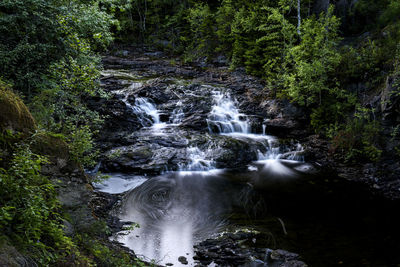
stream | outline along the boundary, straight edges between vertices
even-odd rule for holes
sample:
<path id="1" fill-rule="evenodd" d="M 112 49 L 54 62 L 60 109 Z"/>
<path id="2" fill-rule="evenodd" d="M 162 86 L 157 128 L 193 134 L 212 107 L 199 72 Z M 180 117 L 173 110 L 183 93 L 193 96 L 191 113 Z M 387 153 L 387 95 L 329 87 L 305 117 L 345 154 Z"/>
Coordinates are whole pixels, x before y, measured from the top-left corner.
<path id="1" fill-rule="evenodd" d="M 398 204 L 370 194 L 366 188 L 339 178 L 312 162 L 307 162 L 303 145 L 292 139 L 281 139 L 269 134 L 268 119 L 241 109 L 240 92 L 223 83 L 209 83 L 190 77 L 157 74 L 142 64 L 127 66 L 115 64 L 103 72 L 102 84 L 123 112 L 120 118 L 132 121 L 132 128 L 109 129 L 110 135 L 116 140 L 107 143 L 100 169 L 111 177 L 95 186 L 98 191 L 121 196 L 121 200 L 112 213 L 126 223 L 127 229 L 114 235 L 112 239 L 133 250 L 140 258 L 162 265 L 185 266 L 205 265 L 246 266 L 279 266 L 288 260 L 268 257 L 270 249 L 280 249 L 297 253 L 310 266 L 396 266 L 400 261 L 398 220 L 396 212 Z M 238 233 L 244 235 L 245 241 L 240 246 L 230 249 L 231 260 L 225 261 L 210 253 L 220 245 L 207 240 L 217 240 L 223 236 L 230 236 L 233 241 Z M 305 266 L 298 260 L 297 265 L 282 266 Z M 114 120 L 116 124 L 125 122 Z"/>

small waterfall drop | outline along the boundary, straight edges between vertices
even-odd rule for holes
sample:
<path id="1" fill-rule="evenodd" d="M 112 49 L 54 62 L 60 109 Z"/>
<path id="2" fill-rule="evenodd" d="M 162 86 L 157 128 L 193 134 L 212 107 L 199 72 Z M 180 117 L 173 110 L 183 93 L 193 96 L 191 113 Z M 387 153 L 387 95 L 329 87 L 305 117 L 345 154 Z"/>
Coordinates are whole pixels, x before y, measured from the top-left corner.
<path id="1" fill-rule="evenodd" d="M 182 105 L 183 105 L 181 101 L 178 101 L 176 105 L 177 106 L 173 111 L 171 115 L 170 122 L 175 125 L 180 124 L 184 118 L 185 115 L 183 111 Z"/>
<path id="2" fill-rule="evenodd" d="M 243 133 L 245 134 L 250 133 L 250 126 L 246 115 L 239 112 L 235 102 L 228 93 L 222 93 L 218 91 L 213 92 L 213 97 L 214 105 L 208 117 L 207 122 L 210 133 Z"/>
<path id="3" fill-rule="evenodd" d="M 135 99 L 135 103 L 132 107 L 133 111 L 136 113 L 140 122 L 143 127 L 151 127 L 154 131 L 154 133 L 158 134 L 162 134 L 161 129 L 163 129 L 166 125 L 166 123 L 162 123 L 160 120 L 160 114 L 158 109 L 149 100 L 149 99 L 142 97 L 138 97 Z"/>
<path id="4" fill-rule="evenodd" d="M 212 155 L 212 149 L 210 148 L 206 149 L 206 151 L 202 151 L 200 148 L 196 147 L 188 147 L 187 149 L 186 147 L 186 152 L 187 158 L 191 161 L 187 164 L 179 166 L 180 171 L 208 171 L 216 168 L 215 165 L 215 161 L 211 159 L 207 159 L 208 154 L 211 153 Z"/>
<path id="5" fill-rule="evenodd" d="M 151 103 L 149 101 L 147 98 L 139 97 L 135 99 L 135 104 L 133 107 L 134 112 L 139 115 L 140 119 L 142 119 L 141 123 L 144 127 L 145 126 L 143 122 L 144 119 L 147 123 L 149 120 L 146 116 L 146 115 L 151 117 L 151 124 L 156 124 L 160 123 L 160 120 L 159 113 L 155 106 Z"/>

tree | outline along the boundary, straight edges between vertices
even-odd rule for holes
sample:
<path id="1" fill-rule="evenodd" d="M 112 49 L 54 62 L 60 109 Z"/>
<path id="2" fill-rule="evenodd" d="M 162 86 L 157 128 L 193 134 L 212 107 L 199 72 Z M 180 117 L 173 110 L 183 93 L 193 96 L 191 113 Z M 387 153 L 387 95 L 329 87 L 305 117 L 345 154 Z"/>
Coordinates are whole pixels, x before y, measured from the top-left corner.
<path id="1" fill-rule="evenodd" d="M 13 82 L 15 87 L 30 97 L 35 89 L 42 81 L 41 75 L 45 73 L 51 63 L 60 59 L 65 55 L 66 47 L 62 39 L 62 30 L 59 22 L 57 18 L 61 15 L 61 11 L 58 7 L 56 0 L 2 0 L 0 3 L 0 41 L 0 73 L 6 79 Z"/>
<path id="2" fill-rule="evenodd" d="M 337 49 L 339 42 L 341 39 L 338 34 L 339 20 L 333 14 L 333 7 L 331 6 L 326 13 L 321 13 L 318 19 L 314 16 L 303 21 L 301 42 L 297 45 L 290 48 L 286 59 L 289 64 L 289 71 L 284 75 L 284 79 L 286 88 L 285 91 L 290 98 L 301 105 L 311 106 L 316 104 L 321 105 L 325 93 L 328 94 L 341 95 L 342 93 L 335 75 L 335 71 L 340 63 L 341 56 Z"/>

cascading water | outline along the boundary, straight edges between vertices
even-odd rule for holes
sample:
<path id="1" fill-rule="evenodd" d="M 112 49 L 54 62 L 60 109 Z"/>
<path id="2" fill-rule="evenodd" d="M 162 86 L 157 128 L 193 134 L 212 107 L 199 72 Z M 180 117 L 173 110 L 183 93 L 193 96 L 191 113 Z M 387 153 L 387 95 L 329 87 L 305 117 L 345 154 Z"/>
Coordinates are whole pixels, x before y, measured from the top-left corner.
<path id="1" fill-rule="evenodd" d="M 182 105 L 183 105 L 181 101 L 178 101 L 176 105 L 177 106 L 173 111 L 171 116 L 170 121 L 173 125 L 179 125 L 182 121 L 184 119 L 184 115 L 185 115 L 183 111 Z"/>
<path id="2" fill-rule="evenodd" d="M 280 152 L 279 147 L 274 147 L 277 143 L 275 138 L 264 133 L 266 128 L 264 124 L 262 125 L 263 129 L 263 135 L 251 133 L 251 126 L 247 115 L 240 113 L 237 107 L 237 102 L 233 99 L 231 97 L 229 93 L 223 93 L 219 91 L 215 91 L 212 93 L 214 104 L 207 120 L 208 128 L 211 133 L 217 133 L 230 136 L 241 139 L 250 139 L 258 141 L 265 148 L 265 152 L 263 153 L 259 151 L 259 155 L 258 159 L 263 159 L 266 155 L 268 158 L 275 159 L 279 158 Z"/>
<path id="3" fill-rule="evenodd" d="M 283 153 L 276 138 L 266 135 L 266 124 L 262 125 L 263 134 L 257 134 L 251 133 L 251 126 L 247 117 L 245 114 L 239 112 L 237 106 L 237 102 L 230 97 L 229 93 L 221 93 L 219 90 L 212 93 L 214 104 L 207 120 L 209 131 L 212 133 L 218 133 L 224 135 L 228 135 L 234 138 L 245 139 L 250 139 L 260 143 L 263 148 L 263 152 L 259 150 L 258 153 L 258 164 L 261 164 L 262 168 L 255 167 L 254 165 L 249 165 L 249 170 L 259 170 L 263 175 L 256 179 L 263 180 L 267 177 L 287 177 L 294 176 L 295 172 L 287 165 L 303 161 L 301 154 L 303 150 L 302 146 L 298 144 L 295 151 L 291 151 Z"/>
<path id="4" fill-rule="evenodd" d="M 137 115 L 140 122 L 143 127 L 161 128 L 164 124 L 160 122 L 160 117 L 159 112 L 155 106 L 146 98 L 142 97 L 137 97 L 133 106 L 129 101 L 130 94 L 128 93 L 132 90 L 138 89 L 144 85 L 140 82 L 133 82 L 127 89 L 116 91 L 116 93 L 125 95 L 122 100 L 126 105 L 129 108 Z"/>
<path id="5" fill-rule="evenodd" d="M 294 159 L 294 154 L 282 154 L 277 138 L 265 134 L 266 126 L 262 125 L 263 133 L 254 133 L 251 129 L 250 117 L 240 112 L 237 101 L 230 95 L 228 90 L 221 91 L 209 85 L 201 85 L 201 90 L 185 89 L 184 94 L 179 95 L 174 109 L 170 108 L 172 104 L 156 106 L 150 98 L 138 97 L 135 90 L 141 87 L 142 83 L 134 83 L 127 89 L 121 90 L 120 94 L 124 95 L 123 101 L 137 116 L 143 128 L 134 136 L 148 149 L 138 150 L 138 154 L 142 153 L 146 156 L 151 153 L 158 156 L 149 158 L 155 165 L 158 158 L 162 161 L 166 158 L 166 166 L 172 161 L 178 162 L 174 172 L 164 172 L 160 176 L 149 179 L 139 176 L 123 176 L 116 174 L 107 182 L 97 186 L 98 190 L 117 194 L 125 192 L 120 213 L 116 214 L 120 219 L 139 223 L 140 228 L 114 236 L 116 240 L 125 244 L 137 253 L 148 259 L 155 259 L 163 264 L 172 263 L 178 267 L 182 263 L 176 260 L 181 256 L 186 256 L 190 265 L 195 265 L 193 258 L 193 245 L 222 229 L 225 224 L 225 214 L 229 213 L 233 204 L 237 205 L 237 196 L 243 191 L 240 185 L 234 183 L 230 185 L 233 173 L 223 168 L 230 168 L 231 153 L 243 153 L 235 146 L 252 151 L 249 156 L 256 160 L 256 150 L 260 149 L 257 161 L 249 165 L 249 172 L 238 173 L 237 180 L 244 179 L 254 184 L 263 183 L 265 178 L 291 176 L 294 172 L 280 158 Z M 201 110 L 212 99 L 212 107 L 206 119 L 210 134 L 199 133 L 181 126 L 183 119 L 192 115 L 193 101 L 188 101 L 184 97 L 199 99 Z M 169 122 L 161 122 L 160 115 L 169 115 Z M 131 95 L 136 97 L 134 103 L 128 101 Z M 145 165 L 147 159 L 137 158 L 135 162 L 143 160 Z M 203 116 L 204 113 L 197 111 L 196 115 Z M 266 164 L 261 160 L 269 160 Z M 187 114 L 182 111 L 188 109 Z M 127 188 L 133 188 L 126 192 Z"/>
<path id="6" fill-rule="evenodd" d="M 186 149 L 186 154 L 188 159 L 190 160 L 189 164 L 188 164 L 184 166 L 180 166 L 180 171 L 207 171 L 213 169 L 215 169 L 215 161 L 211 159 L 206 159 L 208 158 L 208 154 L 212 154 L 212 150 L 209 148 L 205 151 L 200 150 L 198 147 L 190 147 Z"/>
<path id="7" fill-rule="evenodd" d="M 219 91 L 215 91 L 217 92 L 213 92 L 213 97 L 214 105 L 209 115 L 207 120 L 209 131 L 212 133 L 250 133 L 250 126 L 246 115 L 240 113 L 234 102 L 228 93 L 222 93 Z"/>
<path id="8" fill-rule="evenodd" d="M 160 122 L 159 112 L 155 106 L 151 103 L 149 101 L 147 98 L 139 97 L 135 99 L 135 105 L 132 107 L 135 112 L 138 116 L 142 125 L 142 126 L 146 126 L 153 125 L 161 123 Z M 148 118 L 150 117 L 151 119 Z"/>

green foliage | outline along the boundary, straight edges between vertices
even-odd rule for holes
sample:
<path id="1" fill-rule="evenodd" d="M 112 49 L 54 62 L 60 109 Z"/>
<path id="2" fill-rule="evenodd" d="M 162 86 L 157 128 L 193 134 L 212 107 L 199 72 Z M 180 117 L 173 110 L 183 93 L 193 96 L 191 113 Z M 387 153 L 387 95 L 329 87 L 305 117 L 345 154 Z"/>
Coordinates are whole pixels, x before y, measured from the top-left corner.
<path id="1" fill-rule="evenodd" d="M 328 130 L 336 124 L 339 124 L 345 120 L 348 116 L 350 110 L 354 109 L 354 105 L 356 104 L 356 99 L 353 95 L 349 95 L 340 99 L 343 101 L 338 101 L 339 98 L 333 94 L 334 95 L 330 94 L 325 97 L 320 105 L 316 107 L 311 109 L 310 119 L 310 123 L 315 132 L 325 135 L 329 135 Z"/>
<path id="2" fill-rule="evenodd" d="M 346 94 L 340 90 L 339 83 L 335 77 L 335 72 L 341 60 L 341 56 L 337 49 L 338 44 L 340 40 L 338 33 L 339 20 L 333 14 L 333 7 L 330 7 L 326 14 L 320 14 L 320 18 L 311 17 L 303 21 L 301 40 L 299 44 L 289 49 L 287 58 L 289 70 L 284 76 L 284 81 L 286 86 L 285 91 L 291 99 L 301 105 L 309 106 L 317 104 L 321 105 L 325 95 L 332 94 L 342 97 Z"/>
<path id="3" fill-rule="evenodd" d="M 216 47 L 215 24 L 215 20 L 213 15 L 208 5 L 200 3 L 202 4 L 197 4 L 189 10 L 187 20 L 190 26 L 191 32 L 190 36 L 191 42 L 189 42 L 189 46 L 186 50 L 185 58 L 189 61 L 203 57 L 207 57 L 208 58 L 213 55 Z"/>
<path id="4" fill-rule="evenodd" d="M 111 246 L 104 245 L 102 238 L 108 238 L 109 230 L 106 224 L 102 221 L 98 221 L 89 226 L 86 231 L 75 235 L 74 237 L 74 241 L 78 246 L 84 250 L 85 254 L 93 255 L 93 259 L 94 263 L 98 266 L 111 266 L 115 267 L 136 266 L 147 266 L 142 262 L 135 258 L 129 253 L 123 249 Z"/>
<path id="5" fill-rule="evenodd" d="M 96 94 L 104 95 L 99 89 L 99 68 L 100 58 L 94 55 L 94 51 L 104 50 L 112 41 L 110 29 L 115 23 L 111 16 L 101 9 L 98 1 L 87 1 L 77 0 L 65 1 L 43 0 L 13 1 L 6 0 L 0 3 L 0 34 L 4 37 L 0 41 L 0 73 L 14 84 L 14 88 L 29 98 L 32 112 L 41 127 L 56 133 L 62 133 L 70 143 L 73 153 L 77 160 L 85 164 L 92 164 L 94 154 L 92 136 L 100 127 L 102 120 L 97 113 L 90 110 L 84 104 L 85 97 Z M 77 138 L 83 138 L 78 143 Z"/>
<path id="6" fill-rule="evenodd" d="M 61 13 L 57 6 L 58 1 L 52 0 L 5 0 L 0 2 L 0 34 L 3 38 L 0 38 L 0 73 L 7 79 L 13 81 L 15 88 L 17 88 L 29 96 L 42 81 L 40 74 L 45 73 L 50 64 L 55 61 L 60 59 L 65 53 L 66 48 L 62 40 L 62 33 L 57 18 Z"/>
<path id="7" fill-rule="evenodd" d="M 93 167 L 96 163 L 96 159 L 99 153 L 98 150 L 95 149 L 93 141 L 93 133 L 87 124 L 78 128 L 71 126 L 70 134 L 67 139 L 70 146 L 70 151 L 73 158 L 76 162 L 80 162 L 84 166 L 88 166 Z"/>
<path id="8" fill-rule="evenodd" d="M 41 126 L 50 131 L 63 134 L 69 143 L 74 159 L 86 166 L 90 166 L 94 164 L 97 153 L 94 149 L 93 136 L 100 128 L 103 121 L 99 114 L 88 109 L 84 103 L 85 96 L 101 93 L 98 88 L 99 69 L 98 71 L 96 63 L 92 58 L 87 63 L 87 57 L 82 58 L 70 58 L 54 64 L 51 68 L 51 72 L 48 78 L 48 89 L 43 89 L 40 94 L 36 96 L 31 104 L 31 109 L 33 114 Z"/>
<path id="9" fill-rule="evenodd" d="M 59 205 L 54 188 L 48 179 L 40 174 L 40 168 L 42 164 L 46 162 L 46 159 L 38 155 L 33 154 L 28 147 L 23 145 L 18 147 L 13 156 L 9 169 L 0 169 L 0 228 L 2 233 L 8 235 L 15 245 L 22 247 L 26 251 L 30 251 L 31 256 L 43 266 L 56 261 L 57 258 L 66 256 L 74 247 L 72 241 L 64 235 L 61 218 L 58 212 Z"/>
<path id="10" fill-rule="evenodd" d="M 0 35 L 4 37 L 0 38 L 0 71 L 5 79 L 13 81 L 15 87 L 29 97 L 32 93 L 36 93 L 38 88 L 45 81 L 43 75 L 48 73 L 49 66 L 68 55 L 76 55 L 77 47 L 85 43 L 90 44 L 92 50 L 106 47 L 112 40 L 109 30 L 112 23 L 111 17 L 104 12 L 100 11 L 97 2 L 83 4 L 78 1 L 67 1 L 69 2 L 50 0 L 31 0 L 23 1 L 6 0 L 0 2 L 0 8 L 2 12 L 0 18 Z"/>
<path id="11" fill-rule="evenodd" d="M 85 42 L 89 44 L 91 50 L 97 51 L 101 51 L 106 49 L 113 39 L 110 31 L 110 27 L 118 23 L 112 16 L 100 8 L 98 1 L 78 1 L 74 0 L 68 5 L 62 6 L 63 14 L 59 18 L 63 33 L 70 39 L 70 47 L 74 47 L 73 42 L 76 46 L 81 42 Z"/>
<path id="12" fill-rule="evenodd" d="M 371 110 L 359 108 L 355 114 L 353 119 L 349 119 L 346 124 L 339 126 L 336 125 L 336 129 L 332 130 L 332 146 L 331 148 L 334 153 L 344 155 L 344 160 L 347 162 L 368 161 L 376 162 L 380 160 L 382 150 L 378 149 L 380 128 L 379 122 L 371 118 Z"/>
<path id="13" fill-rule="evenodd" d="M 387 5 L 387 6 L 379 17 L 378 21 L 380 26 L 385 26 L 392 22 L 398 21 L 400 17 L 400 2 L 396 0 L 388 0 L 390 1 L 386 1 Z"/>

